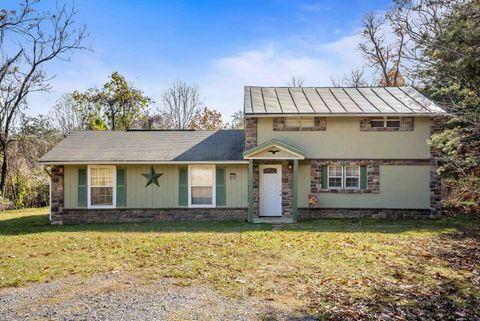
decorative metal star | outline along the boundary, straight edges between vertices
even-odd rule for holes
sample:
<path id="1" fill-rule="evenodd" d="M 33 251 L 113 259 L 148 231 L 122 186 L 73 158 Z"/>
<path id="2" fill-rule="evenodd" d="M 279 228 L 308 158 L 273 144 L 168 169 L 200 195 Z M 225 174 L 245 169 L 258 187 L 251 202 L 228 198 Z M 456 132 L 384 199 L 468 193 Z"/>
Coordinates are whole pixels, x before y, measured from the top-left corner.
<path id="1" fill-rule="evenodd" d="M 158 179 L 159 177 L 163 175 L 163 173 L 155 173 L 153 166 L 152 166 L 149 173 L 141 174 L 143 176 L 147 179 L 147 183 L 146 183 L 145 187 L 148 187 L 152 183 L 158 186 L 159 186 Z"/>

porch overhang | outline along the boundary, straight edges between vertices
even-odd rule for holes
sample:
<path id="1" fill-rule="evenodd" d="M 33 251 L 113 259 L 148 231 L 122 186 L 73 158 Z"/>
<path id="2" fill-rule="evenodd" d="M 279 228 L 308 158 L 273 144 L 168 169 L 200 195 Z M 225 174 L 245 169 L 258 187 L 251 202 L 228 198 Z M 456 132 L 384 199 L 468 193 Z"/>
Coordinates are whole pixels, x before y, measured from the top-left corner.
<path id="1" fill-rule="evenodd" d="M 274 139 L 259 145 L 244 152 L 243 153 L 243 158 L 247 160 L 261 159 L 278 160 L 305 160 L 305 154 L 300 150 L 287 144 L 280 141 Z"/>

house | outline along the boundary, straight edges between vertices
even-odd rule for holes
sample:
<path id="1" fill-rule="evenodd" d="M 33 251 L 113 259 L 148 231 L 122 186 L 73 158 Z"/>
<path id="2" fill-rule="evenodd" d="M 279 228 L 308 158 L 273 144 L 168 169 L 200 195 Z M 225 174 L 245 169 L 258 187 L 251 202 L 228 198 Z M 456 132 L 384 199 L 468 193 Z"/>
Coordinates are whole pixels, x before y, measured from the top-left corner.
<path id="1" fill-rule="evenodd" d="M 195 130 L 123 131 L 94 131 L 76 132 L 66 138 L 39 160 L 46 165 L 51 175 L 51 224 L 168 220 L 236 220 L 261 221 L 270 216 L 272 220 L 293 221 L 300 219 L 332 217 L 384 218 L 435 217 L 440 215 L 440 184 L 431 150 L 427 142 L 432 133 L 440 129 L 440 119 L 445 112 L 413 87 L 317 88 L 253 87 L 247 86 L 244 95 L 245 130 L 199 131 Z"/>

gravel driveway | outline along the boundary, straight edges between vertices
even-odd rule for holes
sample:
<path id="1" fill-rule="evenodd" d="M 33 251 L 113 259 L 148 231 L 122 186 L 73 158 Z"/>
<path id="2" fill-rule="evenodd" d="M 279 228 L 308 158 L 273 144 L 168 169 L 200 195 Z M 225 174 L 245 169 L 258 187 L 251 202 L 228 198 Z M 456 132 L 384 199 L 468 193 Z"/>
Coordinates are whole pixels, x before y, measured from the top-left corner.
<path id="1" fill-rule="evenodd" d="M 257 300 L 245 297 L 238 299 L 234 299 L 224 296 L 212 289 L 204 286 L 177 286 L 170 280 L 165 279 L 160 281 L 148 282 L 123 273 L 99 275 L 86 280 L 79 277 L 71 277 L 54 281 L 50 283 L 36 283 L 25 287 L 0 289 L 0 320 L 266 320 L 313 320 L 304 316 L 294 316 L 285 311 L 281 311 L 270 302 Z"/>

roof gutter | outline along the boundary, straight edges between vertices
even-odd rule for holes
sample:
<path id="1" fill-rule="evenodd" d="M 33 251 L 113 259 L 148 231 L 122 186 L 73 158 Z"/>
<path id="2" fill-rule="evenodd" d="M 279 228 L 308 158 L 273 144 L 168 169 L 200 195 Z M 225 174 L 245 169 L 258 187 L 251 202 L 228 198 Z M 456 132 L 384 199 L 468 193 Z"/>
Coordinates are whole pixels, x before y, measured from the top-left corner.
<path id="1" fill-rule="evenodd" d="M 131 165 L 140 165 L 149 164 L 155 165 L 157 164 L 174 165 L 203 164 L 248 164 L 248 161 L 243 160 L 227 161 L 110 161 L 96 160 L 74 161 L 61 160 L 51 161 L 41 161 L 40 159 L 39 163 L 46 165 L 91 165 L 95 164 L 104 165 L 118 164 Z"/>
<path id="2" fill-rule="evenodd" d="M 245 113 L 245 116 L 250 117 L 256 117 L 260 118 L 271 117 L 294 117 L 305 116 L 328 117 L 386 117 L 429 117 L 448 116 L 448 113 Z"/>

